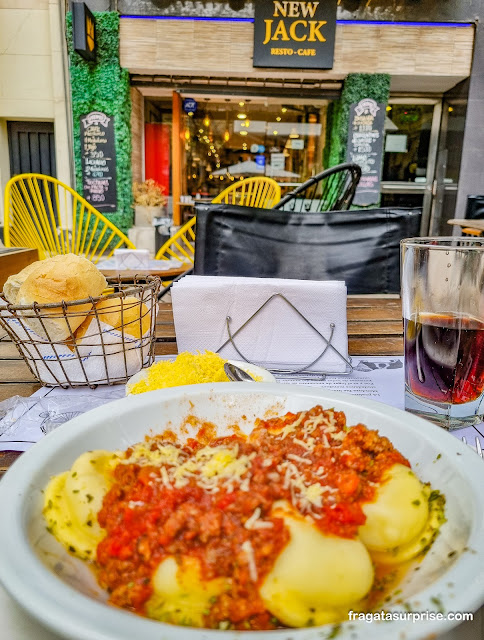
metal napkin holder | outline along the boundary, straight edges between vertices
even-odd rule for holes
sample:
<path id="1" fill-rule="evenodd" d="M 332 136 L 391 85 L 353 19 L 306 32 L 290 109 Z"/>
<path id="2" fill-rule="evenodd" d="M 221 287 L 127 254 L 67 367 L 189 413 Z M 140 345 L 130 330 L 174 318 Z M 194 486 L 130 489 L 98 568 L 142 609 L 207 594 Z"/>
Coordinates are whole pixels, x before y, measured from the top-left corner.
<path id="1" fill-rule="evenodd" d="M 274 298 L 279 297 L 297 313 L 311 329 L 319 335 L 325 344 L 324 348 L 320 354 L 311 362 L 301 368 L 295 369 L 281 369 L 273 368 L 269 370 L 273 373 L 280 374 L 295 374 L 302 373 L 306 371 L 308 375 L 348 375 L 352 373 L 353 369 L 352 361 L 350 357 L 346 358 L 332 343 L 334 332 L 336 326 L 333 322 L 329 324 L 330 335 L 328 339 L 308 320 L 302 312 L 281 293 L 274 293 L 234 332 L 231 331 L 230 324 L 232 320 L 230 316 L 226 316 L 226 326 L 229 338 L 215 351 L 218 353 L 226 346 L 230 343 L 233 347 L 240 358 L 246 362 L 258 366 L 265 366 L 250 360 L 242 353 L 235 343 L 234 339 Z M 346 364 L 346 370 L 342 372 L 308 371 L 307 370 L 322 358 L 328 349 L 332 349 Z"/>

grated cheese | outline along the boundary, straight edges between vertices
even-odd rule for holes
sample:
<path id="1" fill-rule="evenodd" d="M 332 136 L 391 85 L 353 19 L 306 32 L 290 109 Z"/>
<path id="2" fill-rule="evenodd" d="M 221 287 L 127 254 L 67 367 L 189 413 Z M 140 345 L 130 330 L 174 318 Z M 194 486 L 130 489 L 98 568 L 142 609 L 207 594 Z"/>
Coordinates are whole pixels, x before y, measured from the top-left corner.
<path id="1" fill-rule="evenodd" d="M 256 583 L 258 579 L 258 575 L 254 551 L 251 543 L 248 539 L 242 543 L 241 548 L 246 554 L 250 577 L 253 582 Z"/>

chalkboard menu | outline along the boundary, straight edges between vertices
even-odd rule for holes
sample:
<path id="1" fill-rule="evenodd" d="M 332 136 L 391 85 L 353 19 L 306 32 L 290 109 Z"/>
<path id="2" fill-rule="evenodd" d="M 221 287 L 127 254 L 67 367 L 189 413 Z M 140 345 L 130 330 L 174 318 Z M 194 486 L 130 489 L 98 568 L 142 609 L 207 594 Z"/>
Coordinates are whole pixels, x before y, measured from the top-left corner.
<path id="1" fill-rule="evenodd" d="M 83 194 L 85 199 L 101 212 L 112 212 L 116 210 L 117 206 L 116 177 L 116 163 L 114 139 L 114 118 L 98 111 L 94 111 L 81 117 L 81 147 Z"/>
<path id="2" fill-rule="evenodd" d="M 351 104 L 349 123 L 347 150 L 347 161 L 358 164 L 362 170 L 362 175 L 353 201 L 353 205 L 367 206 L 379 203 L 383 147 L 384 128 L 386 108 L 384 103 L 378 103 L 372 99 L 367 98 L 361 100 L 357 103 Z"/>

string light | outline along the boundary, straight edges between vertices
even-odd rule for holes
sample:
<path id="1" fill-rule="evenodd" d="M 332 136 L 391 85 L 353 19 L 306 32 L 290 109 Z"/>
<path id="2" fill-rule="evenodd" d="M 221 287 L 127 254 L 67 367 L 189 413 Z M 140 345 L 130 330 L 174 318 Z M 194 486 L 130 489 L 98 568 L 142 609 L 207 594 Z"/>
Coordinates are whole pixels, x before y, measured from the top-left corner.
<path id="1" fill-rule="evenodd" d="M 207 128 L 209 127 L 211 122 L 208 114 L 206 114 L 203 121 L 204 126 Z"/>
<path id="2" fill-rule="evenodd" d="M 248 132 L 244 130 L 245 131 L 240 131 L 240 135 L 243 136 L 247 136 L 248 134 Z"/>
<path id="3" fill-rule="evenodd" d="M 281 120 L 281 116 L 277 116 L 276 119 L 277 122 L 280 122 Z"/>
<path id="4" fill-rule="evenodd" d="M 247 115 L 245 113 L 241 112 L 237 114 L 237 118 L 243 120 L 247 118 Z"/>

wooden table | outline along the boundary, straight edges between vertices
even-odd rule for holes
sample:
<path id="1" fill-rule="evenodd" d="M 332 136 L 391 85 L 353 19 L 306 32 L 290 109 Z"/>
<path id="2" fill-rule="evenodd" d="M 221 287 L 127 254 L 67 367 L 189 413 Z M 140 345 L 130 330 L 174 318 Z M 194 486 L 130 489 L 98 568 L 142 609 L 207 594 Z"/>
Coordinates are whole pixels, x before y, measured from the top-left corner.
<path id="1" fill-rule="evenodd" d="M 349 296 L 347 307 L 348 319 L 349 351 L 350 355 L 403 355 L 403 338 L 401 310 L 401 301 L 397 295 L 369 296 Z M 0 384 L 0 400 L 15 395 L 28 396 L 42 386 L 33 379 L 11 342 L 0 335 Z M 160 303 L 160 311 L 157 317 L 155 354 L 160 355 L 177 354 L 177 349 L 171 304 Z M 459 628 L 439 637 L 439 640 L 457 640 L 465 637 L 471 640 L 484 637 L 484 616 L 482 610 L 476 613 L 474 622 L 462 623 Z M 54 640 L 54 634 L 44 631 L 35 621 L 25 621 L 26 615 L 23 611 L 19 613 L 23 621 L 23 637 L 40 638 L 39 633 L 48 640 Z M 13 463 L 17 455 L 0 457 L 0 473 Z M 0 589 L 0 596 L 6 599 L 9 612 L 17 606 Z"/>
<path id="2" fill-rule="evenodd" d="M 400 298 L 393 295 L 349 296 L 347 305 L 348 321 L 349 351 L 350 355 L 401 355 L 403 351 L 403 335 Z M 15 395 L 28 396 L 41 387 L 31 373 L 8 336 L 0 328 L 0 401 Z M 160 303 L 156 326 L 156 334 L 155 355 L 177 354 L 177 348 L 171 303 Z"/>
<path id="3" fill-rule="evenodd" d="M 154 276 L 158 276 L 164 280 L 169 278 L 169 280 L 182 274 L 189 269 L 191 265 L 184 263 L 182 266 L 167 270 L 153 269 L 124 270 L 108 269 L 99 269 L 106 278 L 120 278 L 123 280 L 133 280 L 136 276 L 141 277 Z"/>
<path id="4" fill-rule="evenodd" d="M 403 351 L 401 304 L 399 297 L 394 295 L 349 296 L 347 306 L 349 346 L 349 355 L 401 355 Z M 15 346 L 0 328 L 0 401 L 16 395 L 29 396 L 41 387 L 31 373 Z M 155 355 L 165 355 L 178 354 L 171 303 L 160 303 L 156 326 L 156 334 Z M 16 456 L 8 456 L 0 452 L 0 474 L 12 463 Z"/>
<path id="5" fill-rule="evenodd" d="M 34 262 L 39 260 L 38 251 L 37 249 L 29 248 L 13 248 L 0 247 L 0 293 L 2 290 L 4 284 L 10 275 L 15 274 Z"/>
<path id="6" fill-rule="evenodd" d="M 484 219 L 448 219 L 448 224 L 461 227 L 463 229 L 467 228 L 479 231 L 484 233 Z"/>

